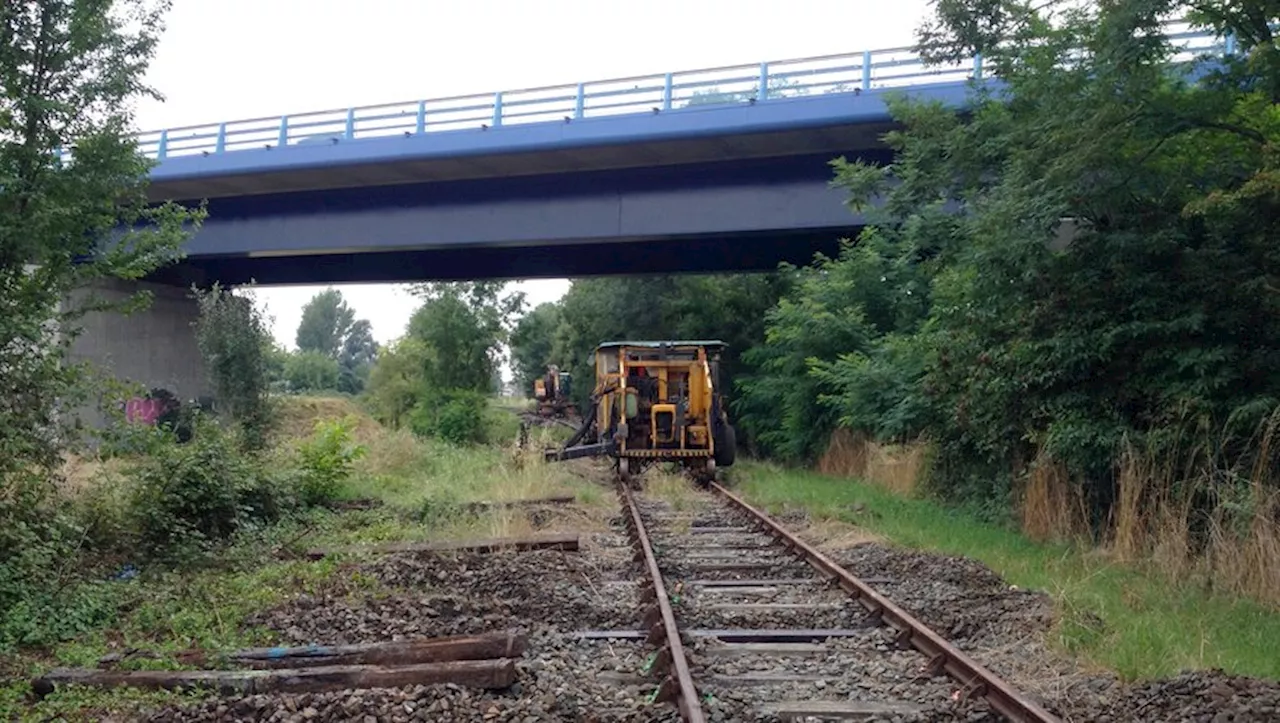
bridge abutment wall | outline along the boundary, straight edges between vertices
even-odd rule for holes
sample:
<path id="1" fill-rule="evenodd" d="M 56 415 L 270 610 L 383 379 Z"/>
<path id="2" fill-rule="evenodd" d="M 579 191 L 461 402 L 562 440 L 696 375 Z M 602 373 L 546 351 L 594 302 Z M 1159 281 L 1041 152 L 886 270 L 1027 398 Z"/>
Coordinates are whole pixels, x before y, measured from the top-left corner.
<path id="1" fill-rule="evenodd" d="M 142 289 L 152 294 L 151 304 L 127 315 L 117 311 L 89 312 L 80 322 L 81 332 L 71 345 L 69 356 L 72 363 L 87 362 L 115 378 L 142 385 L 146 390 L 163 389 L 183 401 L 212 395 L 212 388 L 197 344 L 194 323 L 199 317 L 198 304 L 186 288 L 151 283 L 105 279 L 72 294 L 67 303 L 74 307 L 92 297 L 111 302 L 123 302 Z M 126 412 L 133 421 L 150 422 L 159 408 L 144 398 L 126 401 Z M 87 427 L 100 428 L 106 421 L 96 397 L 75 413 Z"/>

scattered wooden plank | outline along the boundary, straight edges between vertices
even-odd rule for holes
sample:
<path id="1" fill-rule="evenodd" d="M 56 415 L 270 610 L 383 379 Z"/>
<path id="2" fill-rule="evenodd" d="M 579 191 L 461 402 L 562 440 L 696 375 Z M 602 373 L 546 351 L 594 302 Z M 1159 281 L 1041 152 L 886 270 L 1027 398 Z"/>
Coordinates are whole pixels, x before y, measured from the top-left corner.
<path id="1" fill-rule="evenodd" d="M 711 657 L 787 656 L 792 657 L 823 657 L 829 652 L 829 648 L 822 644 L 808 643 L 729 643 L 722 645 L 704 648 L 698 651 L 699 655 Z"/>
<path id="2" fill-rule="evenodd" d="M 779 548 L 764 546 L 740 547 L 731 547 L 718 546 L 714 547 L 689 547 L 683 549 L 683 554 L 692 559 L 711 561 L 715 560 L 740 558 L 745 554 L 774 558 L 779 557 L 784 551 Z"/>
<path id="3" fill-rule="evenodd" d="M 554 495 L 537 498 L 526 498 L 509 500 L 479 501 L 470 502 L 463 505 L 464 509 L 472 513 L 484 512 L 492 510 L 532 507 L 547 505 L 560 505 L 571 504 L 576 501 L 576 495 L 571 494 L 567 495 Z"/>
<path id="4" fill-rule="evenodd" d="M 748 579 L 696 579 L 684 581 L 686 586 L 696 586 L 705 588 L 738 587 L 756 587 L 819 585 L 824 584 L 826 579 L 818 577 L 808 578 Z"/>
<path id="5" fill-rule="evenodd" d="M 848 603 L 714 603 L 701 605 L 699 609 L 727 612 L 779 612 L 783 611 L 836 610 L 848 607 L 857 604 L 852 601 Z"/>
<path id="6" fill-rule="evenodd" d="M 831 638 L 862 637 L 867 634 L 865 629 L 805 629 L 747 630 L 713 629 L 681 629 L 681 634 L 693 638 L 713 638 L 725 643 L 777 643 L 800 642 L 820 642 Z M 587 630 L 574 632 L 572 637 L 585 640 L 601 640 L 612 639 L 643 640 L 648 636 L 648 631 L 628 630 Z"/>
<path id="7" fill-rule="evenodd" d="M 685 568 L 695 569 L 699 571 L 744 572 L 757 572 L 775 569 L 790 564 L 800 564 L 789 558 L 778 558 L 777 562 L 728 562 L 717 559 L 697 560 L 690 560 L 682 561 L 681 566 Z"/>
<path id="8" fill-rule="evenodd" d="M 708 684 L 724 687 L 742 687 L 775 685 L 779 683 L 812 683 L 831 680 L 832 676 L 796 673 L 788 671 L 751 671 L 732 675 L 721 674 L 709 676 Z"/>
<path id="9" fill-rule="evenodd" d="M 212 661 L 225 661 L 238 666 L 261 669 L 356 665 L 398 665 L 461 660 L 476 660 L 521 657 L 528 641 L 525 635 L 511 631 L 483 635 L 459 636 L 380 643 L 326 646 L 273 647 L 238 650 L 223 654 L 200 650 L 179 651 L 174 657 L 182 664 L 205 666 Z M 132 656 L 127 654 L 112 654 L 99 659 L 99 667 L 104 668 Z M 143 653 L 137 657 L 160 657 L 153 653 Z"/>
<path id="10" fill-rule="evenodd" d="M 428 685 L 444 683 L 487 689 L 503 689 L 513 684 L 516 676 L 515 660 L 504 659 L 454 661 L 397 666 L 329 666 L 298 669 L 217 671 L 213 670 L 183 671 L 106 671 L 90 669 L 56 669 L 33 681 L 32 688 L 39 698 L 64 685 L 79 685 L 108 688 L 133 687 L 148 689 L 183 690 L 198 688 L 211 688 L 223 695 L 248 694 L 271 692 L 325 692 L 357 688 L 397 687 L 407 685 Z"/>
<path id="11" fill-rule="evenodd" d="M 492 552 L 502 550 L 524 550 L 549 549 L 575 551 L 579 550 L 580 536 L 576 533 L 547 533 L 522 537 L 456 541 L 445 541 L 406 543 L 389 543 L 377 545 L 342 547 L 338 548 L 309 550 L 306 555 L 314 561 L 329 555 L 348 553 L 371 553 L 378 554 L 459 551 Z"/>
<path id="12" fill-rule="evenodd" d="M 759 709 L 764 715 L 789 721 L 815 717 L 846 720 L 862 720 L 890 715 L 902 715 L 922 712 L 922 708 L 908 703 L 871 701 L 842 700 L 834 701 L 808 700 L 806 701 L 788 701 L 763 704 Z"/>

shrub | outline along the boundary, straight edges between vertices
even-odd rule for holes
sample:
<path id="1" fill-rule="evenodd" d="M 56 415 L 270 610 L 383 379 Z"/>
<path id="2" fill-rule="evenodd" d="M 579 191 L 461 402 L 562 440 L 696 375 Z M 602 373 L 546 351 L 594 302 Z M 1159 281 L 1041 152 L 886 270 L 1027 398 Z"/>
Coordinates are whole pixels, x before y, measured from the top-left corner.
<path id="1" fill-rule="evenodd" d="M 273 420 L 273 411 L 269 394 L 271 371 L 271 337 L 262 314 L 247 296 L 241 296 L 215 285 L 207 291 L 193 289 L 199 305 L 200 315 L 196 325 L 196 336 L 199 348 L 218 396 L 219 403 L 241 427 L 241 442 L 247 450 L 265 449 Z"/>
<path id="2" fill-rule="evenodd" d="M 356 461 L 367 453 L 367 448 L 355 442 L 352 435 L 353 420 L 349 418 L 342 420 L 317 421 L 314 434 L 298 448 L 298 460 L 300 475 L 298 486 L 300 502 L 308 506 L 320 505 L 338 498 L 343 483 L 350 477 Z"/>
<path id="3" fill-rule="evenodd" d="M 482 393 L 469 390 L 447 390 L 424 394 L 411 414 L 410 425 L 415 434 L 437 438 L 456 444 L 480 443 L 485 441 L 485 412 L 487 408 L 487 398 Z"/>
<path id="4" fill-rule="evenodd" d="M 183 445 L 172 443 L 158 447 L 152 455 L 141 460 L 132 471 L 137 484 L 129 505 L 142 552 L 155 557 L 163 557 L 208 549 L 245 527 L 279 517 L 291 505 L 286 486 L 255 458 L 241 452 L 240 439 L 210 421 L 196 418 L 194 435 L 190 443 Z"/>

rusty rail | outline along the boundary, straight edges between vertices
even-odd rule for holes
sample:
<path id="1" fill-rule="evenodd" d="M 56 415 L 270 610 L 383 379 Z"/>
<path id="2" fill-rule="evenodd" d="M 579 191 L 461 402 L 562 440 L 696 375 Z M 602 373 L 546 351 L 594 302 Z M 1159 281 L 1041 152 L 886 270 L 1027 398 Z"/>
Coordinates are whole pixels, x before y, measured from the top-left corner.
<path id="1" fill-rule="evenodd" d="M 1003 680 L 942 638 L 908 613 L 814 548 L 785 529 L 766 514 L 752 506 L 717 483 L 712 482 L 710 486 L 716 492 L 750 515 L 755 523 L 777 538 L 814 568 L 831 577 L 875 618 L 896 630 L 899 644 L 909 644 L 930 658 L 929 670 L 933 672 L 944 671 L 963 686 L 961 696 L 981 695 L 997 711 L 1015 723 L 1060 723 L 1058 718 L 1028 699 Z"/>
<path id="2" fill-rule="evenodd" d="M 705 723 L 706 719 L 700 705 L 697 692 L 692 679 L 674 615 L 650 541 L 634 499 L 625 484 L 618 483 L 617 490 L 627 513 L 624 518 L 631 535 L 637 561 L 642 561 L 647 570 L 648 582 L 641 587 L 642 600 L 654 603 L 644 614 L 644 626 L 648 630 L 647 643 L 655 646 L 665 637 L 665 645 L 659 648 L 652 669 L 659 674 L 667 673 L 660 683 L 656 699 L 663 702 L 674 700 L 684 721 L 688 723 Z"/>

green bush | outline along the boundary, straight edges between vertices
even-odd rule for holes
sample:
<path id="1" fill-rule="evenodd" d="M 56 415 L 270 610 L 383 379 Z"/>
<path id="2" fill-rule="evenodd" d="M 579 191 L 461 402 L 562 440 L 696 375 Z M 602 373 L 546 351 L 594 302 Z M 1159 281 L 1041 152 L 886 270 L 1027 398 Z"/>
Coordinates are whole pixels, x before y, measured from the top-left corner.
<path id="1" fill-rule="evenodd" d="M 469 390 L 448 390 L 424 394 L 411 414 L 410 423 L 413 432 L 421 436 L 433 437 L 456 444 L 480 443 L 485 442 L 487 398 L 483 393 Z"/>
<path id="2" fill-rule="evenodd" d="M 352 434 L 353 421 L 349 419 L 317 422 L 313 436 L 301 445 L 298 451 L 298 460 L 300 476 L 298 487 L 300 502 L 307 506 L 321 505 L 337 498 L 343 484 L 350 476 L 356 461 L 366 454 L 367 449 L 354 441 Z"/>
<path id="3" fill-rule="evenodd" d="M 244 454 L 236 436 L 207 420 L 197 419 L 192 440 L 186 445 L 170 444 L 159 447 L 152 455 L 141 460 L 132 470 L 136 484 L 129 505 L 140 548 L 147 555 L 160 558 L 208 549 L 244 528 L 277 518 L 292 506 L 288 485 L 255 457 Z"/>
<path id="4" fill-rule="evenodd" d="M 284 376 L 288 383 L 290 390 L 295 392 L 339 390 L 340 368 L 337 360 L 317 351 L 300 351 L 289 356 L 284 367 Z"/>

